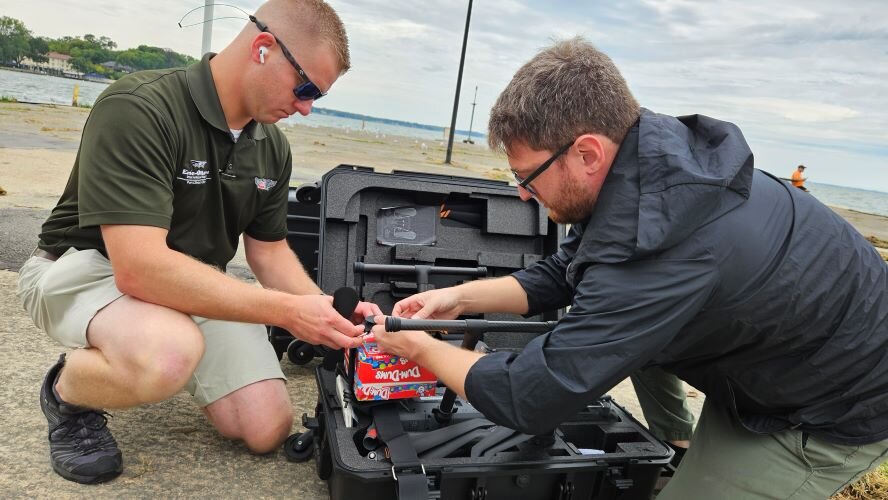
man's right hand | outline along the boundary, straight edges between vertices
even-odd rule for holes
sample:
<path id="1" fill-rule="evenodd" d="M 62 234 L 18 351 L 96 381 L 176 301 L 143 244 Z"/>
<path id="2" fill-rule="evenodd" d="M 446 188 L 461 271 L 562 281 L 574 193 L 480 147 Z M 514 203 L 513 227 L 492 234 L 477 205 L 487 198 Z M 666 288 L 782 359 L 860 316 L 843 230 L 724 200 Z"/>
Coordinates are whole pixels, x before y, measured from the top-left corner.
<path id="1" fill-rule="evenodd" d="M 333 297 L 324 295 L 293 295 L 287 323 L 281 326 L 298 338 L 314 345 L 324 345 L 333 349 L 358 347 L 362 342 L 360 336 L 363 332 L 363 325 L 355 325 L 349 320 L 339 314 L 333 307 Z"/>
<path id="2" fill-rule="evenodd" d="M 454 288 L 445 288 L 423 292 L 406 298 L 396 303 L 393 309 L 392 316 L 414 319 L 454 319 L 463 313 L 463 307 L 460 302 L 460 293 Z"/>

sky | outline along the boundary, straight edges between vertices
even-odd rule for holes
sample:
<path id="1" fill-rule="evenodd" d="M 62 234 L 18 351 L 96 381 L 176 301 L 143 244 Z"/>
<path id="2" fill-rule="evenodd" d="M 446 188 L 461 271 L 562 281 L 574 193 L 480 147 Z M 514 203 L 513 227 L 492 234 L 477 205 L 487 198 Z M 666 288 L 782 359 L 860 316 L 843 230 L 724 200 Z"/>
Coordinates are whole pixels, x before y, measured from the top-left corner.
<path id="1" fill-rule="evenodd" d="M 473 3 L 457 126 L 468 130 L 475 85 L 479 88 L 472 129 L 485 131 L 490 107 L 519 67 L 554 40 L 581 35 L 613 59 L 642 107 L 670 115 L 703 114 L 735 123 L 742 129 L 755 154 L 757 167 L 787 178 L 798 164 L 805 164 L 810 181 L 888 192 L 888 11 L 886 0 L 839 2 L 832 0 L 725 0 L 705 1 L 671 0 L 584 1 L 480 0 Z M 322 107 L 394 119 L 444 126 L 450 125 L 468 0 L 327 0 L 341 15 L 350 38 L 352 70 L 338 81 L 321 103 Z M 202 0 L 28 0 L 0 0 L 0 14 L 21 19 L 35 35 L 56 37 L 89 33 L 111 37 L 121 49 L 144 44 L 169 48 L 199 58 L 203 27 L 179 28 L 176 23 L 190 9 L 204 5 Z M 213 50 L 220 50 L 245 24 L 239 19 L 219 19 L 213 25 Z M 251 13 L 261 2 L 253 0 L 227 0 Z M 217 4 L 214 16 L 243 16 L 238 11 Z M 182 24 L 204 20 L 200 10 L 189 15 Z"/>

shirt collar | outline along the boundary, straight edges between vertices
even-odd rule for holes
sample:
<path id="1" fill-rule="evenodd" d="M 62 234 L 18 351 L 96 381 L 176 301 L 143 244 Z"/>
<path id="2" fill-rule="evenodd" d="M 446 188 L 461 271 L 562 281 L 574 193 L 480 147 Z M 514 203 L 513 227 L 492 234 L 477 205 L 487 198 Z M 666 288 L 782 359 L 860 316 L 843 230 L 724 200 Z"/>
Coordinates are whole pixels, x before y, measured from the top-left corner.
<path id="1" fill-rule="evenodd" d="M 216 53 L 206 53 L 200 61 L 189 66 L 186 70 L 186 79 L 190 95 L 198 110 L 205 121 L 230 136 L 230 129 L 225 118 L 213 78 L 209 62 Z M 266 134 L 263 126 L 252 119 L 243 129 L 243 133 L 256 140 L 264 139 Z"/>

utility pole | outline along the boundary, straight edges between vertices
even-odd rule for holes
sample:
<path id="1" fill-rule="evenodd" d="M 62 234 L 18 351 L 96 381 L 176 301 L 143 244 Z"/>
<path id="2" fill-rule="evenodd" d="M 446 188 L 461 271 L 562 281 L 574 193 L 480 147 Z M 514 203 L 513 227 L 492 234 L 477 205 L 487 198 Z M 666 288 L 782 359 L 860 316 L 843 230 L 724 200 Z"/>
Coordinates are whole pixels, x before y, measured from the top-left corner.
<path id="1" fill-rule="evenodd" d="M 201 54 L 203 55 L 211 51 L 213 18 L 214 8 L 214 0 L 205 0 L 203 29 L 202 46 L 202 50 Z"/>
<path id="2" fill-rule="evenodd" d="M 470 124 L 467 138 L 462 142 L 470 144 L 475 144 L 471 137 L 472 133 L 473 119 L 475 107 L 477 103 L 477 95 L 478 87 L 476 84 L 474 96 L 472 104 L 472 110 L 470 120 Z"/>
<path id="3" fill-rule="evenodd" d="M 462 47 L 454 104 L 446 154 L 445 164 L 450 164 L 451 160 L 454 136 L 455 131 L 462 76 L 463 72 L 465 55 L 470 23 L 471 13 L 473 0 L 469 0 L 465 28 L 464 37 Z"/>

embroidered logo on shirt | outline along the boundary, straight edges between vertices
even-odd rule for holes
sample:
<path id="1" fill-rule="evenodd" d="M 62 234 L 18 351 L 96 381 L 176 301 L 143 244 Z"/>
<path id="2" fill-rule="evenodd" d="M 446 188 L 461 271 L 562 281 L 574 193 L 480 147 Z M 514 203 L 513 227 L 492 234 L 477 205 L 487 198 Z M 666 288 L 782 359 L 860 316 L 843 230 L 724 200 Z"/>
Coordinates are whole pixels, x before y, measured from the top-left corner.
<path id="1" fill-rule="evenodd" d="M 254 177 L 254 181 L 258 189 L 267 191 L 273 188 L 277 184 L 276 180 L 262 178 Z"/>
<path id="2" fill-rule="evenodd" d="M 209 174 L 209 169 L 206 167 L 207 161 L 197 160 L 190 160 L 190 168 L 187 167 L 182 169 L 181 176 L 176 178 L 179 180 L 185 181 L 186 184 L 193 185 L 203 185 L 211 178 Z"/>

